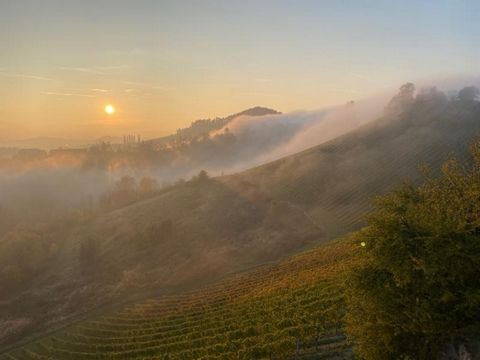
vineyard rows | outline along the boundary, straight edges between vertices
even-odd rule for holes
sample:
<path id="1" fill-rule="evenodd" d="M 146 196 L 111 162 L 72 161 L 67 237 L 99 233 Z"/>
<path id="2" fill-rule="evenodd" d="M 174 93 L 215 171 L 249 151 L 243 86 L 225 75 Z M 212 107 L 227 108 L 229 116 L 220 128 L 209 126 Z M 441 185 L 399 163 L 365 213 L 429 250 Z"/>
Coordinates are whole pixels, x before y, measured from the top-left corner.
<path id="1" fill-rule="evenodd" d="M 293 257 L 276 265 L 263 266 L 252 271 L 228 277 L 215 285 L 186 294 L 150 299 L 117 312 L 74 325 L 62 332 L 39 341 L 5 357 L 11 360 L 16 359 L 42 360 L 53 359 L 63 360 L 178 359 L 328 359 L 351 359 L 351 350 L 342 332 L 343 302 L 341 273 L 356 259 L 352 254 L 359 250 L 347 241 L 339 241 Z"/>

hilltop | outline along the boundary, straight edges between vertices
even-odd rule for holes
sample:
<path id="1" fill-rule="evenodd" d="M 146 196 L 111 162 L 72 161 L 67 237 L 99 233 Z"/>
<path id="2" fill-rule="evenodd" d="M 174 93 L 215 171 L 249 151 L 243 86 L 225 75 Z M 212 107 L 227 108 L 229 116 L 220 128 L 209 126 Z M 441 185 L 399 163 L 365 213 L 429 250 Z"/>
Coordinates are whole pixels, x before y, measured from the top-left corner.
<path id="1" fill-rule="evenodd" d="M 203 135 L 207 135 L 210 133 L 221 129 L 236 118 L 243 116 L 249 116 L 256 117 L 254 116 L 277 115 L 282 113 L 269 108 L 259 106 L 255 106 L 246 110 L 222 118 L 218 117 L 213 119 L 201 119 L 193 121 L 188 127 L 178 129 L 175 134 L 168 135 L 163 137 L 147 140 L 146 143 L 157 145 L 163 145 L 174 142 L 190 141 L 195 138 Z"/>

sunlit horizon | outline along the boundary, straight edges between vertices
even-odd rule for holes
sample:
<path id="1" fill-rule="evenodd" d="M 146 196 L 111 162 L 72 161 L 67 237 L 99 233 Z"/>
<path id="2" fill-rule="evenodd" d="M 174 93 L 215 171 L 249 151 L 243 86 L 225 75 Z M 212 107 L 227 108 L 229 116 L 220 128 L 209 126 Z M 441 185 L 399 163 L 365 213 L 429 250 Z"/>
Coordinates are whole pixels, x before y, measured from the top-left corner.
<path id="1" fill-rule="evenodd" d="M 119 2 L 111 0 L 100 2 L 66 2 L 55 0 L 40 2 L 30 0 L 1 4 L 0 39 L 3 45 L 0 57 L 0 141 L 47 136 L 77 139 L 92 139 L 104 136 L 119 136 L 133 132 L 149 137 L 167 135 L 197 119 L 222 117 L 256 106 L 264 106 L 284 112 L 319 109 L 395 89 L 404 82 L 464 75 L 476 76 L 480 56 L 476 43 L 480 25 L 468 17 L 480 10 L 479 2 L 471 1 L 429 3 L 350 1 L 342 3 L 303 2 L 301 7 L 286 1 L 235 2 L 211 1 L 158 1 Z M 114 122 L 105 120 L 104 106 L 111 102 L 118 104 Z"/>

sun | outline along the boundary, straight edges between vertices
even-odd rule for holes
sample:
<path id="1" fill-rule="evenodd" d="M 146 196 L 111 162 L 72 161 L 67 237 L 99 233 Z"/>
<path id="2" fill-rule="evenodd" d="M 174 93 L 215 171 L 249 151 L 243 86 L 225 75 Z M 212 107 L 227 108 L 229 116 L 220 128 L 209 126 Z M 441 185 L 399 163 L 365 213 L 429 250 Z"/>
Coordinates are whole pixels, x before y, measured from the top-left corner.
<path id="1" fill-rule="evenodd" d="M 113 105 L 109 104 L 107 104 L 104 109 L 105 113 L 109 115 L 113 115 L 111 114 L 115 113 L 115 107 Z"/>

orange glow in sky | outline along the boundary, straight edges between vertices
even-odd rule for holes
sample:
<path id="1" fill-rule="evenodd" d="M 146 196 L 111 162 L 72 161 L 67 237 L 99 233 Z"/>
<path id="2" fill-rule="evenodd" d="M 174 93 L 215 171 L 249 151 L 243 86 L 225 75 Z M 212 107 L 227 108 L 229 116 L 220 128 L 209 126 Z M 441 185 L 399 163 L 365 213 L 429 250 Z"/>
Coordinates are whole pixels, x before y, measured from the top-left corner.
<path id="1" fill-rule="evenodd" d="M 394 2 L 348 0 L 339 2 L 307 1 L 294 2 L 273 0 L 251 1 L 184 0 L 121 2 L 115 0 L 93 1 L 1 1 L 0 23 L 0 141 L 41 136 L 94 139 L 100 136 L 121 136 L 126 133 L 137 133 L 146 138 L 167 135 L 197 119 L 222 117 L 256 106 L 265 106 L 284 112 L 322 108 L 347 102 L 398 87 L 405 82 L 462 74 L 478 74 L 480 23 L 471 17 L 480 12 L 480 2 L 476 0 L 423 2 L 410 1 Z M 114 115 L 116 121 L 105 122 L 105 117 Z"/>

